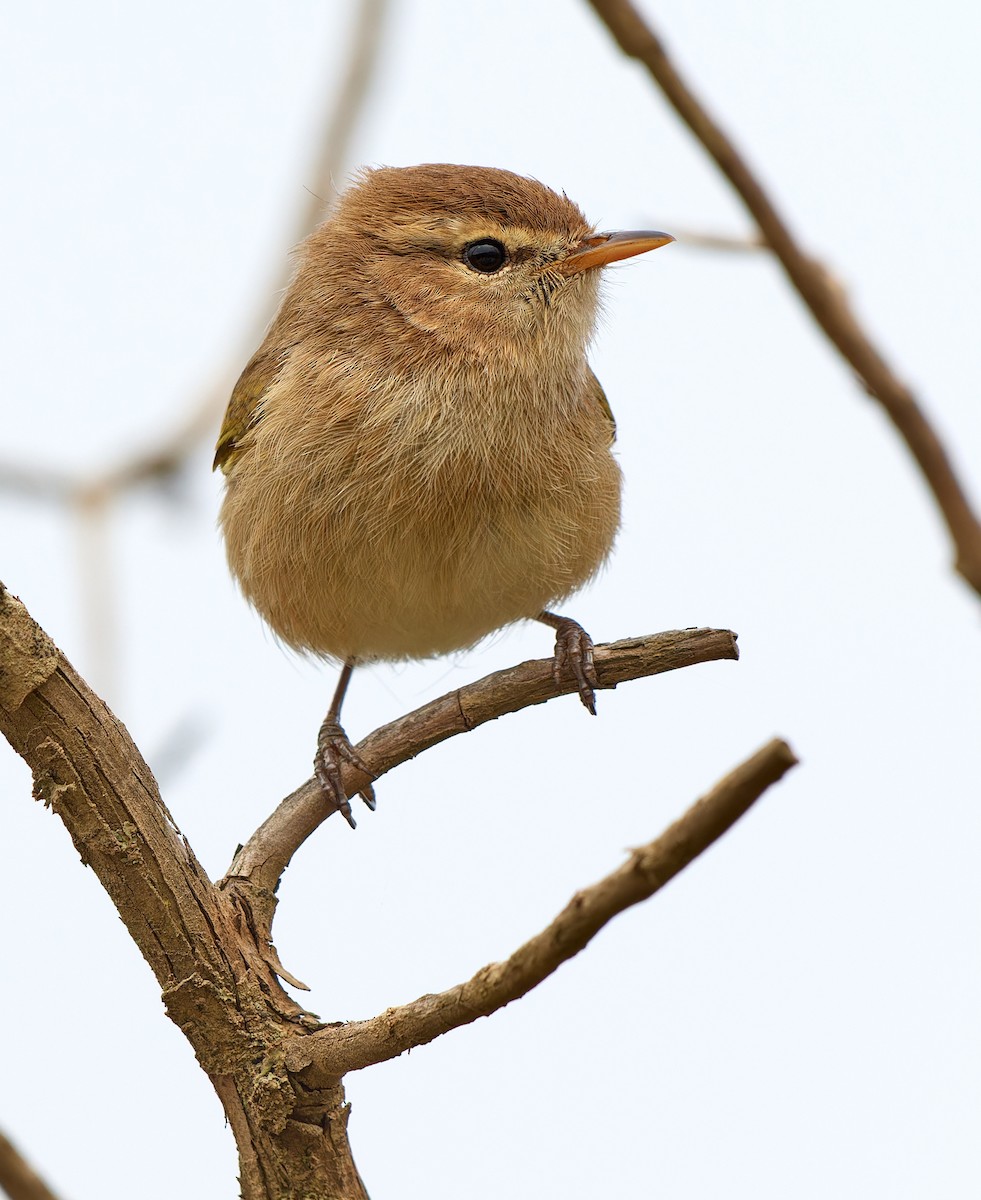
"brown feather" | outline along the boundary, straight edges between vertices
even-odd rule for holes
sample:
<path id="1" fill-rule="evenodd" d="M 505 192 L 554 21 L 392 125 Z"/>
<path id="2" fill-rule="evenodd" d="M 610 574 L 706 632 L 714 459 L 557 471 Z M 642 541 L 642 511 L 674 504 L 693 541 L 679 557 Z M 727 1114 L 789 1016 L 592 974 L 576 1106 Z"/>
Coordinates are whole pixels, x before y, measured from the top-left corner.
<path id="1" fill-rule="evenodd" d="M 230 565 L 246 596 L 288 645 L 334 659 L 420 658 L 466 647 L 502 625 L 537 614 L 584 584 L 608 557 L 618 528 L 621 478 L 610 448 L 616 430 L 606 396 L 585 360 L 597 307 L 597 269 L 562 277 L 552 266 L 594 233 L 576 205 L 535 181 L 491 169 L 432 165 L 366 172 L 302 248 L 296 273 L 268 335 L 235 387 L 214 460 L 228 476 L 221 518 Z M 466 244 L 491 237 L 506 245 L 509 263 L 493 275 L 474 272 L 462 258 Z"/>

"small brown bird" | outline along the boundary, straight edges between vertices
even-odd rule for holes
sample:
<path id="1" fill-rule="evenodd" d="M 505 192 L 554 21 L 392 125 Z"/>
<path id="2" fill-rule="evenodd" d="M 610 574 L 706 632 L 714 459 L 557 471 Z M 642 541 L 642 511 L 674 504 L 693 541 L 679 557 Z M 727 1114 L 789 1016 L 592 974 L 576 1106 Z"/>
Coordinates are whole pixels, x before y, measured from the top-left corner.
<path id="1" fill-rule="evenodd" d="M 220 517 L 230 566 L 247 598 L 289 647 L 344 663 L 337 688 L 318 740 L 315 771 L 327 794 L 354 824 L 340 777 L 345 760 L 371 775 L 340 726 L 340 707 L 355 662 L 419 659 L 468 647 L 503 625 L 534 618 L 556 629 L 555 671 L 575 679 L 584 705 L 595 714 L 592 641 L 580 625 L 549 610 L 592 577 L 610 553 L 619 524 L 621 475 L 611 451 L 616 427 L 604 393 L 585 360 L 597 313 L 600 268 L 674 240 L 661 232 L 597 233 L 574 203 L 534 180 L 496 169 L 433 164 L 365 171 L 301 248 L 296 271 L 266 338 L 241 375 L 228 406 L 214 460 L 228 478 Z M 360 794 L 374 808 L 371 786 Z"/>

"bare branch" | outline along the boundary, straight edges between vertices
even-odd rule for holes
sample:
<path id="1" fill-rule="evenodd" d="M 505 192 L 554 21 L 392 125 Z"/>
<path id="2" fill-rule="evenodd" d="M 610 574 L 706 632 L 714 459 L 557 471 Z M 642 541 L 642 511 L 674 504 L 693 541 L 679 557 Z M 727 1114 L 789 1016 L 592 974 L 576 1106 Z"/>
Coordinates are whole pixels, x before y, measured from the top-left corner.
<path id="1" fill-rule="evenodd" d="M 361 0 L 345 59 L 346 73 L 335 92 L 325 89 L 326 103 L 314 142 L 315 154 L 311 174 L 312 186 L 276 256 L 273 285 L 262 292 L 262 301 L 233 360 L 244 362 L 266 327 L 272 302 L 288 278 L 290 267 L 282 249 L 302 240 L 322 218 L 323 196 L 331 193 L 336 178 L 341 175 L 349 158 L 352 136 L 373 84 L 389 0 Z M 94 494 L 104 501 L 131 488 L 175 475 L 204 438 L 213 436 L 227 397 L 226 370 L 219 371 L 222 383 L 206 389 L 171 432 L 156 435 L 146 447 L 93 474 L 80 477 L 43 467 L 28 468 L 12 463 L 0 463 L 0 489 L 37 499 L 85 505 Z"/>
<path id="2" fill-rule="evenodd" d="M 162 801 L 152 773 L 123 726 L 74 669 L 19 601 L 0 584 L 0 731 L 33 772 L 35 797 L 43 800 L 64 823 L 84 863 L 93 869 L 166 994 L 173 1018 L 182 1024 L 174 1009 L 200 986 L 211 995 L 235 989 L 246 966 L 262 986 L 270 1014 L 290 1020 L 304 1020 L 303 1010 L 282 990 L 267 963 L 265 948 L 256 946 L 240 915 L 211 883 Z M 200 1043 L 187 1033 L 200 1058 L 205 1052 Z"/>
<path id="3" fill-rule="evenodd" d="M 376 779 L 399 764 L 450 737 L 467 732 L 501 716 L 576 691 L 575 682 L 555 682 L 552 659 L 539 659 L 497 672 L 447 694 L 373 732 L 356 746 L 357 752 L 374 771 Z M 220 886 L 238 888 L 242 881 L 271 896 L 296 849 L 335 811 L 313 778 L 287 797 L 239 851 Z M 739 658 L 735 635 L 729 630 L 694 629 L 657 634 L 595 647 L 595 662 L 600 688 L 615 688 L 619 683 L 710 661 Z M 354 796 L 369 780 L 355 768 L 345 764 L 343 778 L 347 794 Z"/>
<path id="4" fill-rule="evenodd" d="M 228 394 L 228 367 L 215 371 L 216 382 L 202 390 L 172 430 L 154 433 L 145 445 L 104 468 L 81 475 L 44 466 L 25 467 L 15 463 L 0 462 L 0 490 L 38 501 L 62 505 L 79 514 L 79 555 L 83 620 L 89 634 L 89 661 L 96 666 L 102 689 L 110 693 L 115 671 L 115 640 L 111 635 L 113 625 L 106 612 L 107 585 L 99 570 L 109 570 L 109 523 L 117 500 L 133 488 L 174 481 L 203 441 L 214 438 Z M 325 89 L 327 100 L 316 139 L 311 185 L 294 221 L 292 231 L 278 251 L 269 287 L 261 291 L 261 302 L 237 349 L 229 355 L 230 361 L 244 364 L 261 337 L 275 299 L 287 281 L 291 266 L 283 249 L 305 238 L 322 216 L 322 196 L 330 194 L 349 157 L 352 136 L 373 82 L 389 0 L 360 0 L 347 55 L 345 76 L 336 92 Z M 94 546 L 101 552 L 94 558 L 90 552 Z"/>
<path id="5" fill-rule="evenodd" d="M 118 702 L 119 682 L 121 678 L 118 631 L 120 627 L 119 615 L 116 610 L 116 581 L 113 566 L 109 507 L 114 497 L 109 492 L 92 489 L 74 506 L 76 566 L 79 583 L 79 611 L 83 624 L 83 635 L 90 661 L 89 676 L 101 694 Z"/>
<path id="6" fill-rule="evenodd" d="M 699 100 L 668 55 L 662 42 L 629 0 L 589 0 L 625 54 L 643 63 L 672 106 L 693 132 L 737 192 L 820 327 L 856 373 L 866 391 L 881 404 L 911 451 L 941 510 L 956 550 L 955 570 L 981 595 L 981 523 L 972 508 L 943 445 L 910 388 L 898 377 L 860 325 L 843 292 L 820 264 L 799 246 L 783 217 L 737 148 Z"/>
<path id="7" fill-rule="evenodd" d="M 4 1134 L 0 1131 L 0 1189 L 12 1200 L 57 1200 L 56 1196 L 33 1168 Z"/>
<path id="8" fill-rule="evenodd" d="M 0 462 L 0 490 L 35 501 L 62 504 L 70 502 L 74 493 L 75 480 L 66 473 L 33 465 L 27 466 L 14 462 Z"/>
<path id="9" fill-rule="evenodd" d="M 576 684 L 555 682 L 552 659 L 532 660 L 493 674 L 446 695 L 373 732 L 356 746 L 359 756 L 374 769 L 374 780 L 394 767 L 442 741 L 501 716 L 576 691 Z M 295 851 L 335 810 L 317 780 L 311 778 L 285 799 L 239 850 L 219 887 L 224 888 L 272 972 L 296 988 L 309 989 L 283 966 L 271 938 L 279 881 Z M 595 647 L 595 662 L 600 688 L 614 688 L 619 683 L 708 661 L 739 658 L 735 634 L 726 630 L 691 629 L 632 639 Z M 347 795 L 354 796 L 369 780 L 355 768 L 345 763 L 342 776 Z"/>
<path id="10" fill-rule="evenodd" d="M 284 993 L 275 975 L 288 979 L 267 939 L 273 904 L 247 879 L 229 879 L 225 892 L 212 885 L 160 799 L 155 781 L 125 729 L 73 669 L 20 602 L 0 585 L 0 730 L 34 772 L 35 792 L 65 824 L 84 862 L 92 867 L 163 988 L 167 1013 L 185 1034 L 215 1086 L 239 1144 L 243 1193 L 247 1200 L 270 1200 L 285 1193 L 268 1185 L 270 1179 L 301 1179 L 306 1194 L 365 1199 L 346 1134 L 348 1108 L 336 1064 L 364 1065 L 425 1041 L 479 1013 L 467 1007 L 486 993 L 486 1012 L 514 998 L 581 947 L 612 914 L 657 889 L 752 802 L 753 781 L 766 775 L 766 766 L 728 781 L 725 803 L 712 798 L 656 843 L 652 853 L 641 851 L 608 881 L 584 892 L 558 921 L 501 968 L 490 968 L 432 1014 L 423 1000 L 396 1012 L 399 1042 L 376 1048 L 386 1017 L 351 1029 L 355 1040 L 336 1045 L 297 1039 L 299 1029 L 324 1028 Z M 379 772 L 458 732 L 574 688 L 554 684 L 551 661 L 541 659 L 490 676 L 371 734 L 358 749 Z M 735 636 L 727 631 L 689 630 L 597 648 L 596 663 L 600 687 L 709 659 L 736 657 Z M 248 854 L 260 879 L 277 853 L 287 861 L 291 850 L 273 837 L 270 858 L 255 857 L 263 839 L 256 838 Z"/>
<path id="11" fill-rule="evenodd" d="M 334 1079 L 300 1100 L 275 1049 L 288 1031 L 315 1020 L 284 993 L 263 949 L 257 946 L 240 910 L 212 885 L 162 803 L 150 771 L 122 725 L 77 674 L 16 598 L 0 586 L 0 730 L 33 771 L 35 796 L 44 800 L 66 827 L 85 864 L 92 868 L 161 985 L 168 1015 L 183 1031 L 220 1096 L 239 1145 L 244 1200 L 276 1200 L 287 1193 L 267 1181 L 290 1180 L 296 1194 L 365 1200 L 346 1136 L 348 1110 L 340 1082 Z"/>
<path id="12" fill-rule="evenodd" d="M 761 235 L 739 236 L 735 235 L 687 229 L 669 221 L 665 221 L 665 227 L 671 229 L 677 243 L 682 246 L 697 249 L 741 253 L 750 253 L 769 252 L 770 248 Z"/>
<path id="13" fill-rule="evenodd" d="M 491 1013 L 527 993 L 580 951 L 614 916 L 652 896 L 733 825 L 767 789 L 799 761 L 785 742 L 775 738 L 730 773 L 655 840 L 632 852 L 628 861 L 604 879 L 576 894 L 555 920 L 502 963 L 489 964 L 469 980 L 440 994 L 424 996 L 409 1004 L 388 1010 L 373 1019 L 328 1027 L 295 1039 L 287 1055 L 287 1066 L 296 1071 L 310 1065 L 333 1076 L 388 1060 Z"/>
<path id="14" fill-rule="evenodd" d="M 78 675 L 17 599 L 0 585 L 0 731 L 33 771 L 35 796 L 54 810 L 68 830 L 84 862 L 94 870 L 161 984 L 166 988 L 207 967 L 213 976 L 224 980 L 230 972 L 216 930 L 220 922 L 216 893 L 161 801 L 152 774 L 123 726 Z"/>
<path id="15" fill-rule="evenodd" d="M 313 169 L 314 187 L 309 192 L 309 200 L 300 213 L 294 242 L 299 242 L 324 216 L 323 210 L 350 161 L 350 151 L 354 133 L 371 91 L 379 61 L 382 36 L 389 10 L 389 0 L 361 0 L 351 38 L 351 45 L 346 57 L 346 71 L 327 114 L 323 133 L 318 140 L 321 152 Z"/>

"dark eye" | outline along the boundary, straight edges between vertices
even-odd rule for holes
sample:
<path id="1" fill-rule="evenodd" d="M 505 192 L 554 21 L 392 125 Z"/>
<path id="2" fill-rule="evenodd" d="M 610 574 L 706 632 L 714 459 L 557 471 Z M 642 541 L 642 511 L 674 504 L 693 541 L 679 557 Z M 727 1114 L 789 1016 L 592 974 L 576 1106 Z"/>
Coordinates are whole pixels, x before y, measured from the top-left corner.
<path id="1" fill-rule="evenodd" d="M 463 260 L 468 266 L 479 272 L 488 274 L 498 272 L 507 260 L 506 250 L 500 242 L 490 239 L 485 239 L 470 243 L 463 250 Z"/>

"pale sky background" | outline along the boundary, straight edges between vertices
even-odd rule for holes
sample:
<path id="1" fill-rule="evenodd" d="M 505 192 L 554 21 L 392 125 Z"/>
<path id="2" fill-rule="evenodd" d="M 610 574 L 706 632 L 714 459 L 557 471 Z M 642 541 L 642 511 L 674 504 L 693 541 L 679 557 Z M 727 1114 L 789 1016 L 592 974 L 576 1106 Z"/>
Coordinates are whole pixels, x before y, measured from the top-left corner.
<path id="1" fill-rule="evenodd" d="M 571 696 L 435 749 L 379 782 L 379 810 L 352 833 L 334 818 L 301 850 L 283 882 L 275 936 L 285 964 L 314 988 L 305 1002 L 325 1019 L 358 1018 L 452 984 L 511 951 L 774 733 L 787 737 L 804 762 L 733 831 L 653 900 L 621 917 L 528 999 L 397 1061 L 348 1077 L 354 1156 L 376 1200 L 593 1200 L 601 1196 L 767 1199 L 976 1197 L 980 1191 L 981 602 L 952 574 L 945 532 L 908 455 L 876 406 L 856 387 L 766 256 L 710 254 L 674 246 L 611 272 L 606 319 L 591 358 L 617 416 L 626 490 L 623 534 L 609 569 L 566 608 L 600 640 L 706 623 L 738 630 L 743 657 L 601 692 L 594 722 Z M 226 2 L 137 5 L 96 1 L 11 7 L 0 44 L 4 391 L 1 459 L 92 469 L 165 431 L 217 377 L 229 391 L 245 358 L 239 341 L 285 255 L 292 213 L 307 199 L 313 127 L 346 45 L 348 4 Z M 981 9 L 965 2 L 645 3 L 683 67 L 758 168 L 809 248 L 831 266 L 889 356 L 917 389 L 980 501 Z M 67 1200 L 237 1196 L 235 1147 L 209 1083 L 161 1006 L 158 986 L 58 821 L 31 800 L 27 768 L 0 747 L 3 834 L 0 1122 Z M 583 3 L 397 1 L 385 40 L 382 82 L 360 124 L 352 164 L 451 161 L 510 167 L 565 190 L 604 226 L 747 230 L 738 203 L 639 69 L 624 62 Z M 279 798 L 305 778 L 335 672 L 285 656 L 234 591 L 214 524 L 219 495 L 207 445 L 194 456 L 177 496 L 131 495 L 113 525 L 115 623 L 123 665 L 110 699 L 153 766 L 188 726 L 201 736 L 196 754 L 161 780 L 176 820 L 214 877 Z M 83 636 L 75 527 L 56 510 L 0 494 L 0 575 L 95 685 L 107 679 Z M 550 653 L 550 631 L 528 625 L 448 661 L 359 671 L 344 715 L 352 737 L 494 668 Z"/>

